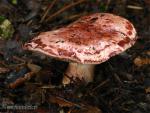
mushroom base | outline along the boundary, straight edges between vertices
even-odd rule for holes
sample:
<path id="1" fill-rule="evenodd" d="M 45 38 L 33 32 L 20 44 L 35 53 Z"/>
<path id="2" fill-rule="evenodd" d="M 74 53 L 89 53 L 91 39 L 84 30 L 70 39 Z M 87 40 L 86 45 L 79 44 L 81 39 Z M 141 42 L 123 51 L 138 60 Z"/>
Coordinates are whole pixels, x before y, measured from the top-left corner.
<path id="1" fill-rule="evenodd" d="M 85 64 L 73 63 L 69 63 L 69 65 L 67 69 L 65 74 L 64 75 L 62 83 L 65 84 L 63 85 L 69 84 L 71 83 L 71 79 L 73 79 L 73 81 L 77 80 L 77 79 L 85 81 L 87 83 L 88 83 L 93 81 L 94 73 L 94 66 L 96 65 L 92 64 Z"/>

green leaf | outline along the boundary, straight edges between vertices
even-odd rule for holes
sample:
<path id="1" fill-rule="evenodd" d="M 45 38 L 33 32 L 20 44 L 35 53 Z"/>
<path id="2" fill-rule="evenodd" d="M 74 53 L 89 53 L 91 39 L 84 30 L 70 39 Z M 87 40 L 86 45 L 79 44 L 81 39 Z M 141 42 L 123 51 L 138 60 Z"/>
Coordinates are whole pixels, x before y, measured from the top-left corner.
<path id="1" fill-rule="evenodd" d="M 106 6 L 104 4 L 100 4 L 99 8 L 100 12 L 102 12 L 106 11 Z"/>
<path id="2" fill-rule="evenodd" d="M 2 23 L 6 18 L 4 16 L 0 16 L 0 23 Z"/>
<path id="3" fill-rule="evenodd" d="M 11 0 L 11 3 L 15 5 L 17 5 L 17 0 Z"/>

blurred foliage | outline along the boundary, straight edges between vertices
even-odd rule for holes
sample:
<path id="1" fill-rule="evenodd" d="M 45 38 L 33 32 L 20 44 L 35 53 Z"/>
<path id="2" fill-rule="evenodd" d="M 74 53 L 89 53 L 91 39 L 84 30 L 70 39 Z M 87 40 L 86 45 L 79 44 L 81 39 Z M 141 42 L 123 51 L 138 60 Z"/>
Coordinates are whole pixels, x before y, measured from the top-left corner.
<path id="1" fill-rule="evenodd" d="M 11 0 L 11 3 L 15 5 L 17 5 L 18 1 L 16 0 Z"/>
<path id="2" fill-rule="evenodd" d="M 101 4 L 99 6 L 99 11 L 102 12 L 106 11 L 106 6 L 107 5 Z"/>
<path id="3" fill-rule="evenodd" d="M 12 37 L 14 32 L 14 29 L 11 23 L 8 19 L 4 19 L 1 15 L 0 22 L 1 20 L 0 29 L 0 38 L 3 39 L 8 39 Z"/>
<path id="4" fill-rule="evenodd" d="M 4 16 L 0 16 L 0 23 L 2 23 L 6 18 Z"/>

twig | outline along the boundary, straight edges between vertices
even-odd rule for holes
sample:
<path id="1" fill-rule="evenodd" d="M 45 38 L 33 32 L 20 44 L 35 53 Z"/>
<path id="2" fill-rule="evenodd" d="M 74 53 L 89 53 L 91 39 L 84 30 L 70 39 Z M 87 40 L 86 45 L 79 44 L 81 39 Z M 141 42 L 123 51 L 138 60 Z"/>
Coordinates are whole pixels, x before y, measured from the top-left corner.
<path id="1" fill-rule="evenodd" d="M 59 106 L 64 107 L 70 107 L 75 106 L 79 108 L 83 108 L 83 106 L 76 103 L 74 103 L 61 97 L 50 95 L 49 94 L 48 101 L 48 102 L 52 103 L 59 104 Z"/>
<path id="2" fill-rule="evenodd" d="M 138 10 L 142 10 L 143 8 L 144 7 L 130 5 L 127 5 L 127 8 L 132 9 Z"/>
<path id="3" fill-rule="evenodd" d="M 63 19 L 69 20 L 73 20 L 82 16 L 86 14 L 84 11 L 83 13 L 77 14 L 72 15 L 68 17 L 68 16 Z"/>
<path id="4" fill-rule="evenodd" d="M 120 86 L 123 86 L 123 83 L 120 78 L 117 74 L 115 70 L 114 69 L 111 64 L 109 64 L 110 70 L 114 72 L 113 76 L 117 82 L 118 82 Z"/>
<path id="5" fill-rule="evenodd" d="M 21 62 L 24 63 L 27 61 L 22 58 L 15 56 L 13 56 L 13 59 Z"/>
<path id="6" fill-rule="evenodd" d="M 116 73 L 114 73 L 114 77 L 121 86 L 123 86 L 123 83 L 120 78 Z"/>
<path id="7" fill-rule="evenodd" d="M 17 79 L 15 82 L 11 83 L 10 83 L 8 87 L 13 89 L 22 84 L 26 81 L 30 79 L 31 77 L 35 75 L 36 74 L 32 72 L 28 72 L 30 73 L 25 74 L 25 76 Z"/>
<path id="8" fill-rule="evenodd" d="M 107 0 L 106 9 L 107 11 L 110 4 L 111 0 Z"/>
<path id="9" fill-rule="evenodd" d="M 58 0 L 53 0 L 51 4 L 47 7 L 40 21 L 40 23 L 42 23 L 47 15 L 49 11 L 50 11 L 57 1 Z"/>
<path id="10" fill-rule="evenodd" d="M 46 20 L 46 22 L 50 21 L 50 20 L 58 15 L 66 10 L 71 8 L 81 3 L 87 1 L 85 0 L 80 0 L 74 3 L 72 3 L 66 6 L 59 10 L 55 13 L 49 16 Z"/>
<path id="11" fill-rule="evenodd" d="M 9 68 L 1 67 L 0 68 L 0 75 L 2 73 L 6 73 L 10 71 L 10 69 Z"/>
<path id="12" fill-rule="evenodd" d="M 93 91 L 94 91 L 99 88 L 101 87 L 110 81 L 111 80 L 107 79 L 101 83 L 92 90 Z"/>
<path id="13" fill-rule="evenodd" d="M 9 87 L 13 89 L 20 85 L 20 84 L 24 84 L 23 83 L 31 78 L 42 69 L 38 66 L 37 65 L 28 63 L 27 65 L 28 67 L 31 71 L 31 72 L 25 74 L 24 76 L 17 79 L 13 82 L 9 84 Z"/>

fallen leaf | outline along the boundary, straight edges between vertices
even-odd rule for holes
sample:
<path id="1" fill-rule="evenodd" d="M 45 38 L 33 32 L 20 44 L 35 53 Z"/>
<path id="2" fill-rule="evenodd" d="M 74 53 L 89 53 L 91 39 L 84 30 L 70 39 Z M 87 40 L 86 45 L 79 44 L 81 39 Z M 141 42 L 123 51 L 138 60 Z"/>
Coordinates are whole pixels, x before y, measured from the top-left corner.
<path id="1" fill-rule="evenodd" d="M 4 67 L 0 67 L 0 73 L 6 73 L 10 71 L 9 69 Z"/>
<path id="2" fill-rule="evenodd" d="M 138 57 L 134 59 L 134 64 L 137 66 L 141 67 L 141 66 L 150 64 L 150 58 L 144 58 Z"/>
<path id="3" fill-rule="evenodd" d="M 28 68 L 32 71 L 30 72 L 37 73 L 41 70 L 41 67 L 35 64 L 29 63 L 27 64 Z"/>
<path id="4" fill-rule="evenodd" d="M 150 93 L 150 87 L 146 87 L 148 88 L 145 88 L 145 92 L 148 93 Z"/>

